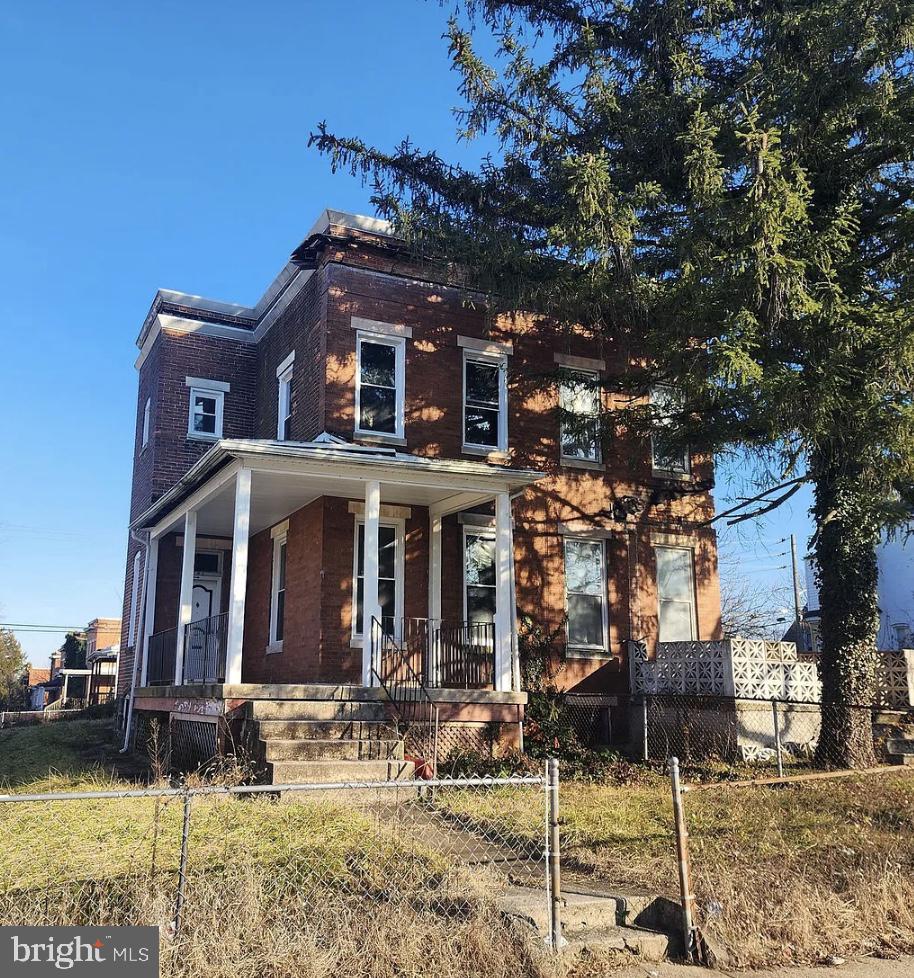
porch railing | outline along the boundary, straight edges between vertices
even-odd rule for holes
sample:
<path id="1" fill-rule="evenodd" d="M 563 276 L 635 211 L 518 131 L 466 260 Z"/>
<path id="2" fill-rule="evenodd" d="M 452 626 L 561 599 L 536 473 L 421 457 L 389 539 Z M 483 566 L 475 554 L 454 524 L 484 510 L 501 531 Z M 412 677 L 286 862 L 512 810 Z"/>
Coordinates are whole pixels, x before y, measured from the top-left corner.
<path id="1" fill-rule="evenodd" d="M 376 659 L 382 675 L 407 663 L 421 682 L 430 687 L 466 689 L 493 689 L 495 677 L 494 648 L 494 624 L 485 622 L 456 622 L 422 618 L 383 618 L 378 649 L 381 658 Z"/>
<path id="2" fill-rule="evenodd" d="M 191 622 L 185 626 L 184 641 L 183 680 L 184 684 L 205 683 L 222 683 L 225 679 L 228 621 L 228 614 L 225 613 Z"/>
<path id="3" fill-rule="evenodd" d="M 177 628 L 170 628 L 150 635 L 147 641 L 147 684 L 151 686 L 158 685 L 173 685 L 175 680 L 175 663 L 177 632 Z"/>
<path id="4" fill-rule="evenodd" d="M 422 647 L 414 644 L 418 632 L 396 632 L 393 619 L 385 619 L 381 622 L 372 617 L 371 630 L 372 678 L 385 692 L 394 712 L 399 734 L 403 739 L 407 754 L 424 763 L 424 771 L 419 772 L 426 778 L 437 777 L 437 758 L 439 715 L 438 708 L 413 665 L 417 654 L 422 653 Z"/>

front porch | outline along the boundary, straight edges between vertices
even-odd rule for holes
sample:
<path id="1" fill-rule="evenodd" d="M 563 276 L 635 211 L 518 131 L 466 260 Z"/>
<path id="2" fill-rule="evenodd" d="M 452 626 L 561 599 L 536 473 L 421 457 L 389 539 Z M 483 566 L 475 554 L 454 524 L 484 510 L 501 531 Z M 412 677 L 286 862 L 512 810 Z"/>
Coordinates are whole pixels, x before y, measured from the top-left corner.
<path id="1" fill-rule="evenodd" d="M 143 710 L 151 700 L 230 700 L 249 687 L 289 689 L 306 684 L 345 684 L 372 690 L 407 681 L 430 690 L 479 693 L 519 693 L 514 596 L 513 536 L 510 497 L 538 479 L 539 473 L 473 462 L 433 460 L 400 453 L 391 448 L 321 442 L 223 441 L 216 444 L 179 483 L 136 522 L 135 530 L 148 534 L 147 578 L 140 631 L 142 660 L 136 707 Z"/>

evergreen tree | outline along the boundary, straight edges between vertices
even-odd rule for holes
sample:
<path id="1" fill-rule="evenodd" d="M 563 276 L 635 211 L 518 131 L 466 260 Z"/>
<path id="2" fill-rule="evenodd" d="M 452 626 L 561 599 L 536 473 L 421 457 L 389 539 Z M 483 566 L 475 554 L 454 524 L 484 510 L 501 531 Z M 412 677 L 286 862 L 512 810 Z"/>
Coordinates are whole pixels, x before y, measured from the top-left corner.
<path id="1" fill-rule="evenodd" d="M 28 671 L 28 664 L 24 657 L 21 645 L 14 632 L 8 629 L 0 629 L 0 708 L 9 709 L 23 709 L 28 699 L 27 688 L 23 681 Z"/>
<path id="2" fill-rule="evenodd" d="M 748 450 L 782 488 L 771 502 L 782 501 L 807 480 L 814 487 L 814 539 L 822 617 L 823 730 L 820 755 L 852 766 L 874 760 L 869 713 L 852 707 L 873 700 L 877 622 L 875 549 L 881 530 L 909 514 L 914 495 L 914 321 L 912 315 L 914 104 L 912 93 L 913 6 L 888 0 L 689 3 L 685 0 L 471 0 L 449 26 L 450 51 L 466 105 L 457 115 L 463 137 L 487 136 L 495 150 L 477 170 L 461 169 L 406 142 L 390 152 L 320 129 L 311 139 L 338 166 L 374 180 L 376 205 L 420 251 L 461 263 L 498 308 L 531 310 L 590 330 L 623 352 L 629 366 L 617 385 L 637 397 L 663 382 L 681 395 L 650 408 L 642 398 L 610 422 L 644 434 L 662 425 L 664 437 L 709 452 Z M 494 36 L 496 52 L 487 64 L 473 46 L 482 31 Z"/>

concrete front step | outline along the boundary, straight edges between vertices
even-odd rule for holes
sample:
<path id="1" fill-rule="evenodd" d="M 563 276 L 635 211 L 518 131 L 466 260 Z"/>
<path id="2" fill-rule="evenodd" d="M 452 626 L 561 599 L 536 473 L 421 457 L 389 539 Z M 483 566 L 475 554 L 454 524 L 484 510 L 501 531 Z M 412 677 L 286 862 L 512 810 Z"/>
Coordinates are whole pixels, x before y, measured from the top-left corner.
<path id="1" fill-rule="evenodd" d="M 410 780 L 414 778 L 414 763 L 402 760 L 311 760 L 309 761 L 276 761 L 269 764 L 272 776 L 271 784 L 314 784 L 364 782 L 380 782 L 398 780 Z"/>
<path id="2" fill-rule="evenodd" d="M 394 725 L 385 721 L 311 720 L 273 720 L 265 719 L 258 722 L 259 735 L 262 740 L 367 740 L 389 739 L 396 736 Z"/>
<path id="3" fill-rule="evenodd" d="M 261 740 L 265 759 L 269 762 L 277 761 L 314 760 L 378 760 L 403 759 L 403 742 L 395 739 L 372 739 L 362 740 L 340 739 L 327 740 L 305 739 L 274 739 Z"/>
<path id="4" fill-rule="evenodd" d="M 563 953 L 573 956 L 588 955 L 609 951 L 626 951 L 639 956 L 643 961 L 656 962 L 665 960 L 670 954 L 670 940 L 667 935 L 639 928 L 624 926 L 612 926 L 607 928 L 589 929 L 567 935 Z"/>
<path id="5" fill-rule="evenodd" d="M 378 722 L 386 719 L 386 711 L 383 703 L 376 701 L 301 700 L 290 701 L 286 700 L 256 700 L 251 702 L 251 717 L 256 720 L 304 720 L 366 722 Z"/>

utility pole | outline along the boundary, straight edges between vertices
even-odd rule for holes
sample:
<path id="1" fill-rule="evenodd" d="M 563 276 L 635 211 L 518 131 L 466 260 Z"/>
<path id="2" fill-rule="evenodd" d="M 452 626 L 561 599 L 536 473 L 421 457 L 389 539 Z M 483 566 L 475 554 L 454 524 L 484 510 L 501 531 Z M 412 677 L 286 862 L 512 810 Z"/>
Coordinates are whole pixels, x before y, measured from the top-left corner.
<path id="1" fill-rule="evenodd" d="M 796 540 L 795 534 L 791 533 L 790 538 L 792 576 L 794 600 L 796 641 L 798 649 L 800 647 L 802 615 L 801 606 L 801 597 L 799 579 L 799 569 Z"/>

